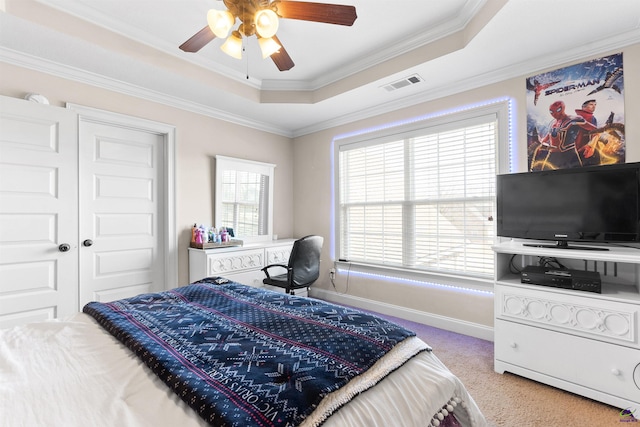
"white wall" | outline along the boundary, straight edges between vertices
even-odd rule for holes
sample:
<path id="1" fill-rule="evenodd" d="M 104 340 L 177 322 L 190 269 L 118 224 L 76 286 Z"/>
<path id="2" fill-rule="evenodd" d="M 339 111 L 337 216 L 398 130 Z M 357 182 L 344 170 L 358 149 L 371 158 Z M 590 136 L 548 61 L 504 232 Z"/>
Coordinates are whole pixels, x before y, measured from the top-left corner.
<path id="1" fill-rule="evenodd" d="M 328 271 L 333 265 L 330 247 L 332 243 L 330 218 L 332 214 L 331 197 L 331 146 L 333 137 L 387 123 L 444 111 L 472 104 L 505 97 L 512 98 L 515 111 L 515 137 L 519 150 L 518 164 L 521 171 L 526 171 L 526 118 L 525 77 L 548 70 L 532 70 L 528 75 L 469 91 L 354 123 L 297 138 L 294 143 L 294 234 L 301 235 L 316 233 L 325 236 L 325 246 L 323 250 L 322 276 L 316 285 L 316 295 L 333 298 L 337 301 L 375 308 L 409 318 L 426 321 L 432 324 L 489 338 L 493 325 L 493 296 L 405 283 L 392 283 L 387 280 L 350 276 L 347 286 L 346 274 L 337 277 L 335 290 L 328 279 Z M 603 53 L 597 57 L 623 52 L 625 87 L 625 106 L 627 153 L 627 162 L 640 161 L 640 43 L 628 47 Z M 571 64 L 558 64 L 554 69 Z M 398 307 L 405 308 L 404 312 L 397 312 Z"/>

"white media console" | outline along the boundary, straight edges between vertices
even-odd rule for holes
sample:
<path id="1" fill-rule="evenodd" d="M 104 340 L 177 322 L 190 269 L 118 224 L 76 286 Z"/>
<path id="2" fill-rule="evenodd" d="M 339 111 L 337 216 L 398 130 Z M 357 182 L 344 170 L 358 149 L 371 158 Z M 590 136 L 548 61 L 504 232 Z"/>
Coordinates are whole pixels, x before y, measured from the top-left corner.
<path id="1" fill-rule="evenodd" d="M 524 246 L 522 241 L 508 241 L 494 246 L 496 257 L 494 338 L 495 353 L 494 368 L 499 374 L 507 371 L 623 409 L 630 409 L 640 415 L 640 249 L 611 246 L 609 251 L 545 248 Z M 600 272 L 602 283 L 602 294 L 521 283 L 518 271 L 527 265 L 537 265 L 539 257 L 555 257 L 569 268 L 595 270 Z"/>

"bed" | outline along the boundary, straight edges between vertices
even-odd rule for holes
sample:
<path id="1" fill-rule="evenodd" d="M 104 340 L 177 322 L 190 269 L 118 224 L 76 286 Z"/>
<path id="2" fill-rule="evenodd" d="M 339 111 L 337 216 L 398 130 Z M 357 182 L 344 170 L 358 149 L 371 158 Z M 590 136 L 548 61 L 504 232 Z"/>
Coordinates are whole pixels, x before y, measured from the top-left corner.
<path id="1" fill-rule="evenodd" d="M 39 322 L 0 331 L 0 412 L 3 426 L 238 426 L 322 426 L 327 427 L 418 426 L 479 427 L 487 423 L 463 384 L 440 362 L 425 342 L 400 326 L 373 315 L 315 299 L 294 296 L 246 286 L 216 276 L 164 292 L 143 295 L 107 303 L 88 303 L 81 312 L 63 321 Z"/>

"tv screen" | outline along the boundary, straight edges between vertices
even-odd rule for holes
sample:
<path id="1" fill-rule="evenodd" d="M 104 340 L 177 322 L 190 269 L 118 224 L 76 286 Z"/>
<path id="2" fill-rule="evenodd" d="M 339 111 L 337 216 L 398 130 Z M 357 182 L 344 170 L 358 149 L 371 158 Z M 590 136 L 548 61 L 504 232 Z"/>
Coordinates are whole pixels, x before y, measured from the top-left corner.
<path id="1" fill-rule="evenodd" d="M 559 247 L 567 247 L 567 242 L 640 242 L 640 163 L 624 164 L 498 175 L 496 180 L 497 212 L 497 236 L 542 240 L 555 240 Z"/>

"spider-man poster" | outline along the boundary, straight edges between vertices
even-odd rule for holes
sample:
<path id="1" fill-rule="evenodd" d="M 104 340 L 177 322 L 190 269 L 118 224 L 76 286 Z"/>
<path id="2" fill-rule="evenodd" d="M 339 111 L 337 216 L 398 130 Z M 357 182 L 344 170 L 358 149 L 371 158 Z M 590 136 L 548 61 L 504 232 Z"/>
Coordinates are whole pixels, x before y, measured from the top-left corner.
<path id="1" fill-rule="evenodd" d="M 527 142 L 529 170 L 533 171 L 621 163 L 625 162 L 625 146 L 624 86 L 622 52 L 526 78 L 527 100 Z"/>

